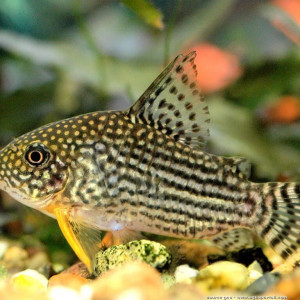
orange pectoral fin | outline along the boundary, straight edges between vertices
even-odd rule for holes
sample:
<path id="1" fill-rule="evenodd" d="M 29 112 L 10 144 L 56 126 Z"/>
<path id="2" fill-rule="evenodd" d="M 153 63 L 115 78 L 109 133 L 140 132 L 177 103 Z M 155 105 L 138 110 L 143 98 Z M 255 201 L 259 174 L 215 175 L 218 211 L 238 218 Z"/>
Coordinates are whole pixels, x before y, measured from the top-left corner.
<path id="1" fill-rule="evenodd" d="M 63 234 L 71 247 L 78 257 L 87 267 L 90 273 L 93 273 L 94 260 L 97 252 L 101 250 L 100 245 L 101 245 L 102 235 L 100 231 L 96 229 L 87 226 L 78 222 L 71 217 L 71 212 L 72 208 L 57 208 L 53 210 L 57 220 L 60 228 Z"/>

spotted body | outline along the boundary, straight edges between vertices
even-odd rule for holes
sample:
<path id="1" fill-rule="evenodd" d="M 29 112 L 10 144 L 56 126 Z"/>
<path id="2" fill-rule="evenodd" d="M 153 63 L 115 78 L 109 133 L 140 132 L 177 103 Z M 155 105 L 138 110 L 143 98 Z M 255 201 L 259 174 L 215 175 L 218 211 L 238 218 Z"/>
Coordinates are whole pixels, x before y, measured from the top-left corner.
<path id="1" fill-rule="evenodd" d="M 195 52 L 185 56 L 179 56 L 170 64 L 131 108 L 125 111 L 95 112 L 52 123 L 24 135 L 12 142 L 0 152 L 0 187 L 21 202 L 56 218 L 66 238 L 76 253 L 92 270 L 94 257 L 101 241 L 99 230 L 111 231 L 123 241 L 129 232 L 140 231 L 182 238 L 195 239 L 210 238 L 227 249 L 243 245 L 242 241 L 249 231 L 261 237 L 285 258 L 297 251 L 299 245 L 300 211 L 299 207 L 300 185 L 296 183 L 271 183 L 259 184 L 248 181 L 248 162 L 241 158 L 226 158 L 205 152 L 203 148 L 208 137 L 209 115 L 207 105 L 197 86 L 196 80 L 197 72 L 194 64 Z"/>

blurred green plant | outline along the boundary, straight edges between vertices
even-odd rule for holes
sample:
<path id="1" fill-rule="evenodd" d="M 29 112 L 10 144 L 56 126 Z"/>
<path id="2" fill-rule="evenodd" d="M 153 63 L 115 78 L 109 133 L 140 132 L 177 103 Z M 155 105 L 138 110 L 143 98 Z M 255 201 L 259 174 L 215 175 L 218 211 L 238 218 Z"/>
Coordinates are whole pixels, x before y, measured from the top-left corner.
<path id="1" fill-rule="evenodd" d="M 145 0 L 137 0 L 133 1 L 127 0 L 120 0 L 122 3 L 132 10 L 139 16 L 144 20 L 144 22 L 149 24 L 154 27 L 161 29 L 164 27 L 162 19 L 163 17 L 160 11 L 152 5 L 149 1 Z"/>

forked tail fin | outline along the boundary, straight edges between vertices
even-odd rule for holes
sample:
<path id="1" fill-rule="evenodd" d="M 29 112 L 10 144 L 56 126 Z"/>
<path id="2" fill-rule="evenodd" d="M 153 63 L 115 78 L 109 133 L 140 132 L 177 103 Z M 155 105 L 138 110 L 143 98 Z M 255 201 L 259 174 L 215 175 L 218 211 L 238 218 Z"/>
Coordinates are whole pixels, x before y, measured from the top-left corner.
<path id="1" fill-rule="evenodd" d="M 298 250 L 300 251 L 300 183 L 266 183 L 261 185 L 262 190 L 261 190 L 263 199 L 261 207 L 261 213 L 258 217 L 258 224 L 256 228 L 257 234 L 262 238 L 279 254 L 284 258 L 287 258 Z"/>

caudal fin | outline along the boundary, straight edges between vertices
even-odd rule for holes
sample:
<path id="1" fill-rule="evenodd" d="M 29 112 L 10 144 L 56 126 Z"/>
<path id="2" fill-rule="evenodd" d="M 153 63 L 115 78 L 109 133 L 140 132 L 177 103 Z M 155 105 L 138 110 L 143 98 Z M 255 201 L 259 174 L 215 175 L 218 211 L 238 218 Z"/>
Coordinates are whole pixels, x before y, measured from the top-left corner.
<path id="1" fill-rule="evenodd" d="M 262 198 L 261 213 L 258 217 L 258 224 L 256 228 L 257 234 L 262 238 L 279 254 L 284 258 L 287 258 L 298 250 L 300 251 L 300 183 L 266 183 L 261 185 L 262 189 Z"/>

